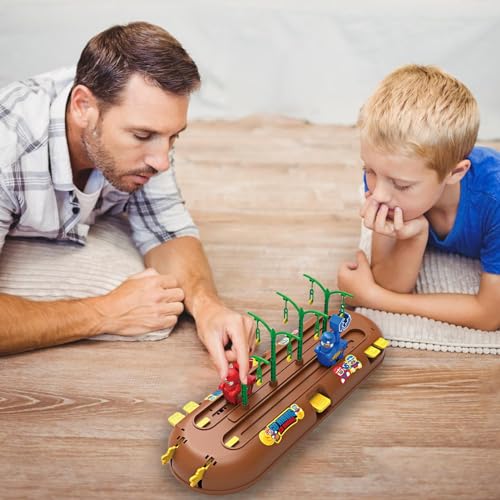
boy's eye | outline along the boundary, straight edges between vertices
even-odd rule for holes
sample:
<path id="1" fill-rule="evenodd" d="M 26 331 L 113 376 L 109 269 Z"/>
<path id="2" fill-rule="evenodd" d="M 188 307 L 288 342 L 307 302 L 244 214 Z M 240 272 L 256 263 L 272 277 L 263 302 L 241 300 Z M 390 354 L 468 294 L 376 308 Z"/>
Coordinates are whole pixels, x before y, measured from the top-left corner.
<path id="1" fill-rule="evenodd" d="M 370 169 L 365 166 L 362 167 L 363 173 L 364 171 L 366 175 L 370 175 L 374 174 L 373 170 Z"/>
<path id="2" fill-rule="evenodd" d="M 400 191 L 405 191 L 412 187 L 411 185 L 400 185 L 394 182 L 393 181 L 394 188 Z"/>

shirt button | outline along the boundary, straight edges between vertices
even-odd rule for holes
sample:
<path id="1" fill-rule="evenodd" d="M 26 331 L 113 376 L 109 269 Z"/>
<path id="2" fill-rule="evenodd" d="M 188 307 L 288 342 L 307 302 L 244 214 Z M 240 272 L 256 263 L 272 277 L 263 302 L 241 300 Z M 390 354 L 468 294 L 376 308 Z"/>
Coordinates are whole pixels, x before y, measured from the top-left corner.
<path id="1" fill-rule="evenodd" d="M 78 214 L 80 212 L 80 208 L 75 206 L 75 207 L 72 208 L 72 212 L 75 214 Z"/>

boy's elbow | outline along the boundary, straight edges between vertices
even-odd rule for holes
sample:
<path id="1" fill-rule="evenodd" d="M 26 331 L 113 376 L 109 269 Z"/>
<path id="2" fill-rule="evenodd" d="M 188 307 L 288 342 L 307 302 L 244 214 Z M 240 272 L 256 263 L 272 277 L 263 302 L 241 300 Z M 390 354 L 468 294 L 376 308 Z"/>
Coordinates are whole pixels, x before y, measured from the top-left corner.
<path id="1" fill-rule="evenodd" d="M 407 280 L 398 279 L 398 277 L 388 276 L 382 272 L 378 270 L 376 266 L 372 266 L 372 272 L 373 276 L 376 283 L 383 288 L 392 292 L 403 294 L 408 294 L 413 293 L 416 283 L 415 281 L 406 279 Z"/>
<path id="2" fill-rule="evenodd" d="M 500 330 L 500 319 L 497 311 L 490 311 L 488 312 L 484 311 L 475 317 L 469 326 L 472 328 L 484 331 L 492 332 Z"/>
<path id="3" fill-rule="evenodd" d="M 493 332 L 500 330 L 500 320 L 496 318 L 493 318 L 493 320 L 486 318 L 485 318 L 480 321 L 480 326 L 477 328 L 484 331 Z"/>

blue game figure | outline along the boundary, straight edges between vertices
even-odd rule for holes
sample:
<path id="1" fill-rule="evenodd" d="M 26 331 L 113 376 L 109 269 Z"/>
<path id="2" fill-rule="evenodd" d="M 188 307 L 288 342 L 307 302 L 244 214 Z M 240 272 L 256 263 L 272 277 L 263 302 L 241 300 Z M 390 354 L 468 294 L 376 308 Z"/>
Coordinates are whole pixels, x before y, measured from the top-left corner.
<path id="1" fill-rule="evenodd" d="M 315 352 L 318 360 L 322 365 L 329 367 L 333 366 L 342 356 L 347 345 L 347 341 L 343 340 L 340 335 L 350 324 L 351 318 L 349 314 L 344 312 L 343 316 L 335 314 L 330 317 L 329 324 L 329 330 L 323 333 L 318 344 L 315 348 Z"/>

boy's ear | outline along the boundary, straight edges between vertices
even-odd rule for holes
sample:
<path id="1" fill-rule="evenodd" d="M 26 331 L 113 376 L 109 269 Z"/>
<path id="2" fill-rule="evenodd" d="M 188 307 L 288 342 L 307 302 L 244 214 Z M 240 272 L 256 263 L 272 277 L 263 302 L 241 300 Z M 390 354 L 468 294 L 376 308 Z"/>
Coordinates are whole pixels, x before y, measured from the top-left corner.
<path id="1" fill-rule="evenodd" d="M 456 164 L 456 165 L 451 171 L 446 178 L 446 184 L 454 184 L 459 183 L 469 169 L 471 165 L 470 159 L 465 159 Z"/>

